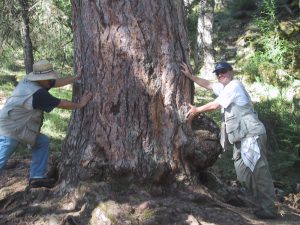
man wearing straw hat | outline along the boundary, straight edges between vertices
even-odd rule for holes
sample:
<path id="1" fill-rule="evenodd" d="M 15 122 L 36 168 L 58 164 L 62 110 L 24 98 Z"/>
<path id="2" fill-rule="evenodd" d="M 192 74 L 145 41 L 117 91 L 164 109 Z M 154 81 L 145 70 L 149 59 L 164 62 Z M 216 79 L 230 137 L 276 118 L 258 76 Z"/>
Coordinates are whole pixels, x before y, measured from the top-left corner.
<path id="1" fill-rule="evenodd" d="M 31 146 L 32 152 L 32 160 L 30 169 L 29 182 L 29 187 L 45 187 L 49 188 L 53 187 L 56 181 L 55 179 L 46 177 L 46 173 L 48 161 L 49 143 L 49 139 L 46 135 L 39 133 L 43 122 L 43 112 L 51 112 L 54 108 L 71 109 L 79 109 L 85 106 L 91 99 L 93 95 L 89 92 L 85 92 L 78 103 L 56 98 L 48 92 L 51 87 L 61 87 L 74 82 L 80 78 L 80 76 L 75 76 L 63 78 L 59 78 L 52 65 L 48 60 L 41 60 L 33 64 L 33 72 L 25 76 L 19 83 L 11 95 L 7 100 L 3 108 L 0 112 L 0 175 L 9 158 L 15 150 L 19 143 Z"/>

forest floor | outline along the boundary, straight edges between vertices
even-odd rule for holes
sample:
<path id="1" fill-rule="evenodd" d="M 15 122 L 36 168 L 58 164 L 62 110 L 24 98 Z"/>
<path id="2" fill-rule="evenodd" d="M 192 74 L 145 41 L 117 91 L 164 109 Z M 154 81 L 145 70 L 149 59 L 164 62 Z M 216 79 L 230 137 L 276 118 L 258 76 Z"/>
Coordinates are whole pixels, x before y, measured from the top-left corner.
<path id="1" fill-rule="evenodd" d="M 0 179 L 0 224 L 11 225 L 83 225 L 87 224 L 96 225 L 107 225 L 111 224 L 128 225 L 204 225 L 245 225 L 250 224 L 263 225 L 267 224 L 274 225 L 299 224 L 300 218 L 300 194 L 287 193 L 279 197 L 280 201 L 277 204 L 279 211 L 278 218 L 270 220 L 259 220 L 252 213 L 252 209 L 248 204 L 244 205 L 242 201 L 230 201 L 224 202 L 213 189 L 203 185 L 166 186 L 159 186 L 139 185 L 132 183 L 127 179 L 94 183 L 81 183 L 77 189 L 72 194 L 64 195 L 60 192 L 61 186 L 58 185 L 51 189 L 43 188 L 29 189 L 27 180 L 30 161 L 29 157 L 12 157 Z M 233 186 L 233 181 L 231 189 L 240 189 Z"/>

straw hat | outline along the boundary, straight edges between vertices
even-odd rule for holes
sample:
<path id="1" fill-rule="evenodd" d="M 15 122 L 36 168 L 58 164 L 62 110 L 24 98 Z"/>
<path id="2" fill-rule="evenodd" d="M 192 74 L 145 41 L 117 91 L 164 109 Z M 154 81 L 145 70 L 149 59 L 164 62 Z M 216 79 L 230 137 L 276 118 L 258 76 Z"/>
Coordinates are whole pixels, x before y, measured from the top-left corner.
<path id="1" fill-rule="evenodd" d="M 58 79 L 58 75 L 53 69 L 53 67 L 51 63 L 47 60 L 40 60 L 33 64 L 33 72 L 30 73 L 25 76 L 26 79 L 30 81 L 49 80 L 54 79 Z"/>

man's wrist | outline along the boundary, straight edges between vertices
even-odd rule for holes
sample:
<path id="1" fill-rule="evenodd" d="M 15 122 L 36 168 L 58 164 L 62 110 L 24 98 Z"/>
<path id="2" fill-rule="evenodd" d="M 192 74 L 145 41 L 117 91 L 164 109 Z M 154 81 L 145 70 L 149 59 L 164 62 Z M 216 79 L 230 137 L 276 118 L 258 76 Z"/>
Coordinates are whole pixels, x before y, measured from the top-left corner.
<path id="1" fill-rule="evenodd" d="M 202 107 L 201 106 L 199 107 L 197 107 L 196 110 L 198 114 L 202 113 L 202 109 L 201 111 Z"/>

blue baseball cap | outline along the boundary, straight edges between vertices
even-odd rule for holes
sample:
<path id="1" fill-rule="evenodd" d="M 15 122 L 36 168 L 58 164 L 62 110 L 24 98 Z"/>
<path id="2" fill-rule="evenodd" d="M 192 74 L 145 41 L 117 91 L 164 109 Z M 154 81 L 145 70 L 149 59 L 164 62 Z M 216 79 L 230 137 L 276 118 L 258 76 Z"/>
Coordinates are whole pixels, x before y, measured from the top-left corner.
<path id="1" fill-rule="evenodd" d="M 229 63 L 225 62 L 221 62 L 217 63 L 217 65 L 215 66 L 215 70 L 213 72 L 215 73 L 220 70 L 222 69 L 226 69 L 230 71 L 234 69 L 232 67 Z"/>

